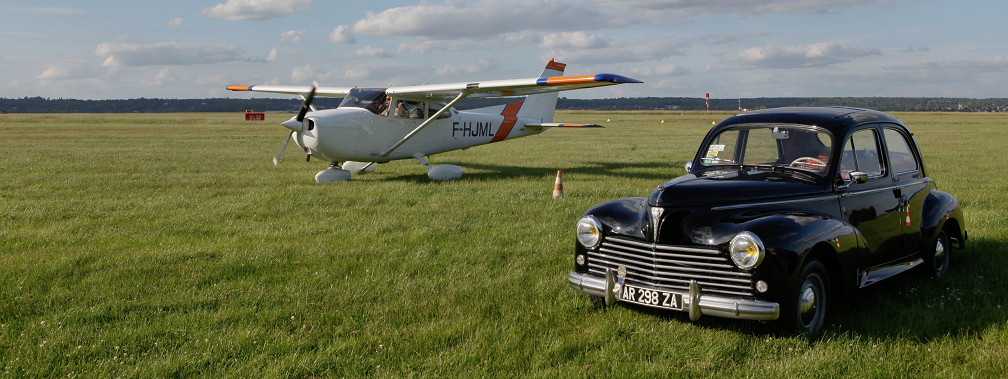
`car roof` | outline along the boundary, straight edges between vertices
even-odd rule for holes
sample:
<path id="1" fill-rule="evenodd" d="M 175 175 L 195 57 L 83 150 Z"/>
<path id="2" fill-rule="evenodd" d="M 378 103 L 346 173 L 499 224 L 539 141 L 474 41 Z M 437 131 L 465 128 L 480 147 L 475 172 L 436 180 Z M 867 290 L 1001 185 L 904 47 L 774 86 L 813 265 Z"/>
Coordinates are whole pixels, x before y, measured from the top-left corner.
<path id="1" fill-rule="evenodd" d="M 883 122 L 903 125 L 899 120 L 888 114 L 877 111 L 858 108 L 842 107 L 786 107 L 742 112 L 727 118 L 714 128 L 721 129 L 732 125 L 750 123 L 782 123 L 811 125 L 821 127 L 838 136 L 844 136 L 849 129 L 865 123 Z"/>

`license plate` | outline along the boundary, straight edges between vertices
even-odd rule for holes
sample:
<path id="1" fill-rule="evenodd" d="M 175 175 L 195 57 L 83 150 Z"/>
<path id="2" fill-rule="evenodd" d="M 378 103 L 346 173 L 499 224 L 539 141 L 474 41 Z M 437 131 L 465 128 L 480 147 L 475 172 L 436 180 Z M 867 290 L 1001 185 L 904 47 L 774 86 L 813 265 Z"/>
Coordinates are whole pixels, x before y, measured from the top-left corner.
<path id="1" fill-rule="evenodd" d="M 629 285 L 625 285 L 619 300 L 621 301 L 633 303 L 652 307 L 677 310 L 683 310 L 683 301 L 682 294 L 637 287 Z"/>

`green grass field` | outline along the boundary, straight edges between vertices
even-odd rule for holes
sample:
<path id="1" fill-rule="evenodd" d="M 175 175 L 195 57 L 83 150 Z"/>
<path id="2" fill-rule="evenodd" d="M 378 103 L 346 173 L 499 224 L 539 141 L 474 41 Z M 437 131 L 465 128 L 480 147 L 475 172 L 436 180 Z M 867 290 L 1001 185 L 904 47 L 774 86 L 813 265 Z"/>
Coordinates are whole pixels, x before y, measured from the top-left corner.
<path id="1" fill-rule="evenodd" d="M 970 239 L 966 251 L 953 250 L 952 275 L 935 281 L 912 273 L 869 287 L 835 313 L 819 342 L 779 333 L 772 324 L 705 317 L 692 324 L 686 314 L 620 306 L 605 309 L 567 286 L 575 221 L 592 204 L 617 197 L 647 195 L 657 185 L 679 175 L 710 127 L 730 113 L 567 113 L 558 114 L 558 122 L 595 122 L 608 129 L 550 130 L 537 136 L 433 156 L 429 161 L 463 166 L 463 179 L 433 183 L 416 161 L 394 161 L 350 182 L 320 185 L 313 178 L 328 162 L 305 163 L 297 148 L 289 149 L 279 168 L 270 161 L 287 134 L 278 124 L 290 115 L 268 115 L 266 122 L 246 123 L 240 114 L 0 115 L 0 365 L 2 377 L 628 377 L 1008 377 L 1008 160 L 999 155 L 1008 147 L 1008 114 L 896 114 L 917 135 L 927 168 L 941 190 L 954 194 L 964 207 Z M 550 197 L 557 169 L 563 170 L 566 195 L 556 201 Z"/>

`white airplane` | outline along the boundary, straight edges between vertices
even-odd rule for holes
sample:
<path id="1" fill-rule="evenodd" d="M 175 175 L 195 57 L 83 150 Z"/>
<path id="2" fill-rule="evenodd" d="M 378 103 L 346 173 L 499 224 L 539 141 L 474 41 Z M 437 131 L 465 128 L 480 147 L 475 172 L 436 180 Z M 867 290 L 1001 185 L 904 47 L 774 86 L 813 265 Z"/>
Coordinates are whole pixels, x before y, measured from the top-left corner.
<path id="1" fill-rule="evenodd" d="M 641 82 L 621 75 L 605 74 L 562 77 L 566 65 L 550 60 L 539 78 L 381 88 L 340 88 L 311 86 L 229 85 L 227 90 L 280 93 L 300 95 L 304 100 L 298 115 L 281 124 L 292 131 L 273 160 L 276 165 L 291 138 L 305 151 L 307 161 L 313 156 L 332 162 L 331 167 L 318 173 L 315 178 L 320 183 L 348 180 L 353 176 L 374 171 L 375 164 L 402 159 L 417 159 L 427 170 L 431 180 L 447 180 L 462 177 L 462 167 L 445 164 L 432 166 L 423 158 L 429 155 L 537 134 L 551 127 L 599 127 L 593 124 L 570 124 L 552 123 L 559 91 Z M 512 97 L 525 96 L 521 101 L 510 104 L 462 111 L 451 108 L 463 98 Z M 317 110 L 311 105 L 315 96 L 345 97 L 336 109 Z"/>

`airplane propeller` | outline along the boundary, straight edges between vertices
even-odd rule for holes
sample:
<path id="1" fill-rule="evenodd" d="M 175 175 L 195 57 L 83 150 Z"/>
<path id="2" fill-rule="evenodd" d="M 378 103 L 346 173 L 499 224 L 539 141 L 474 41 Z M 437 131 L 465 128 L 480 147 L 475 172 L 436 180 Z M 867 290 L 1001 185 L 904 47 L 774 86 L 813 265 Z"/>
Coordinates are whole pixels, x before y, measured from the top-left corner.
<path id="1" fill-rule="evenodd" d="M 303 122 L 308 111 L 312 109 L 312 103 L 318 86 L 317 82 L 313 82 L 311 89 L 305 98 L 295 119 L 298 123 Z M 289 142 L 296 132 L 292 130 L 288 137 L 282 145 L 277 154 L 273 159 L 274 165 L 278 165 L 280 158 Z"/>

